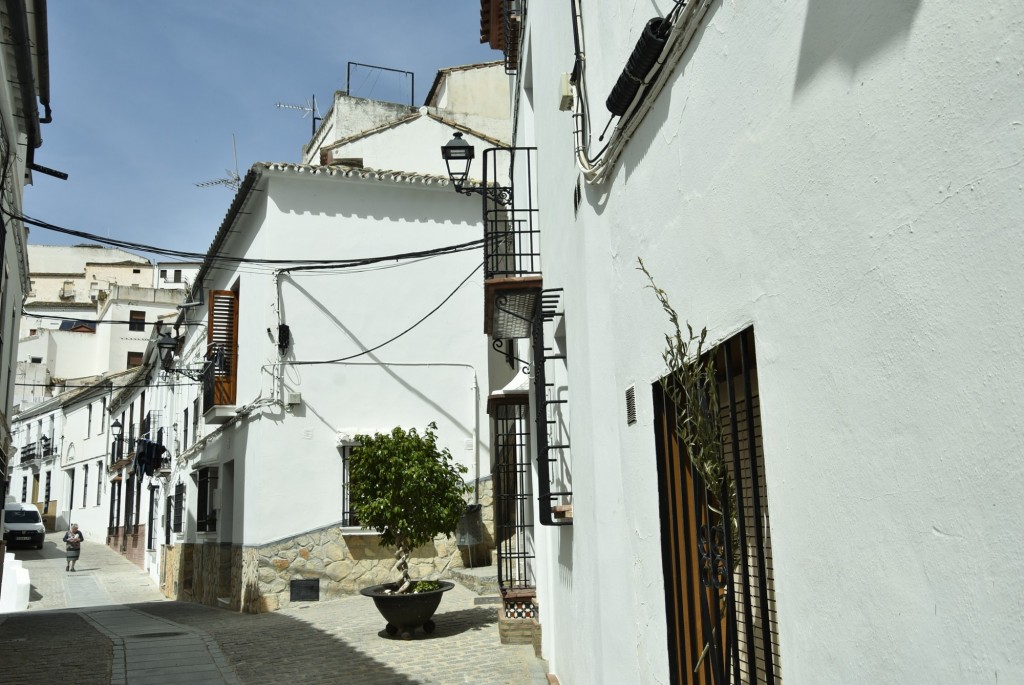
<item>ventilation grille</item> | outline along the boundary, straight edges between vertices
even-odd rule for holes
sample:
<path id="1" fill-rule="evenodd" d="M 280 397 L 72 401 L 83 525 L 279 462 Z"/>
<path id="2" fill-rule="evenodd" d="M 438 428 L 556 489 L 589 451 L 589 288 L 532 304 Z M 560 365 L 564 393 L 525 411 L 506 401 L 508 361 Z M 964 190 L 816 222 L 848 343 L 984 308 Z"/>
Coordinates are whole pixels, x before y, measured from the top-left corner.
<path id="1" fill-rule="evenodd" d="M 290 601 L 319 601 L 319 579 L 311 579 L 309 580 L 290 580 Z"/>
<path id="2" fill-rule="evenodd" d="M 636 407 L 635 385 L 632 385 L 626 389 L 625 397 L 626 403 L 626 417 L 627 425 L 633 425 L 637 422 Z"/>

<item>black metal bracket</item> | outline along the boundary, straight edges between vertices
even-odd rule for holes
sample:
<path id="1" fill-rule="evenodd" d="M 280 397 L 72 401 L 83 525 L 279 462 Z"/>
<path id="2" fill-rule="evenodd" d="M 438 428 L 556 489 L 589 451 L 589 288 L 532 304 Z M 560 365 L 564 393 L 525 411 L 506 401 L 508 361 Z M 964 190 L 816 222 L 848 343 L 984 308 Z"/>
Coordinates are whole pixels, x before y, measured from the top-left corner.
<path id="1" fill-rule="evenodd" d="M 502 206 L 508 206 L 512 204 L 512 199 L 513 195 L 511 187 L 491 186 L 463 186 L 456 188 L 457 192 L 467 195 L 478 194 Z"/>
<path id="2" fill-rule="evenodd" d="M 524 374 L 529 374 L 531 370 L 531 363 L 521 359 L 512 354 L 512 347 L 510 343 L 509 349 L 505 349 L 506 338 L 497 338 L 492 341 L 492 349 L 505 355 L 507 359 L 512 360 L 523 365 L 521 371 Z"/>

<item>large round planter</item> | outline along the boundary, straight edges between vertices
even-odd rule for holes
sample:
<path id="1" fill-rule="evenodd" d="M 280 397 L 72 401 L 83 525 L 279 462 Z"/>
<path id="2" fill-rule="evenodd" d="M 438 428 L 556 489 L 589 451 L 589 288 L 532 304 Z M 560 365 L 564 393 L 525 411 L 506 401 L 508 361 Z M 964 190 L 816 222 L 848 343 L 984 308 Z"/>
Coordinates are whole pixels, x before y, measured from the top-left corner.
<path id="1" fill-rule="evenodd" d="M 398 585 L 391 583 L 371 586 L 360 590 L 360 594 L 372 598 L 377 609 L 387 622 L 385 629 L 389 635 L 400 634 L 403 639 L 411 639 L 414 630 L 421 625 L 426 633 L 433 632 L 435 625 L 431 619 L 440 603 L 443 593 L 453 588 L 454 583 L 447 581 L 437 581 L 440 585 L 439 589 L 425 592 L 401 594 L 383 594 L 387 590 L 394 590 Z"/>

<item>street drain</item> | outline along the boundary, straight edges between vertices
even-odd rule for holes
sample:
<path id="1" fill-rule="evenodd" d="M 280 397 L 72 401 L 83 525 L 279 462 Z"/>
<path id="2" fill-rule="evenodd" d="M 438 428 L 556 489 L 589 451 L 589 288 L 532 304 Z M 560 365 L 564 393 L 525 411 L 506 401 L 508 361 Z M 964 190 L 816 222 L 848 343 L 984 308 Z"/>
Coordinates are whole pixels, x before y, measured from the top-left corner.
<path id="1" fill-rule="evenodd" d="M 130 636 L 136 638 L 160 638 L 178 636 L 186 635 L 188 633 L 180 632 L 164 632 L 160 633 L 155 633 L 141 634 Z"/>

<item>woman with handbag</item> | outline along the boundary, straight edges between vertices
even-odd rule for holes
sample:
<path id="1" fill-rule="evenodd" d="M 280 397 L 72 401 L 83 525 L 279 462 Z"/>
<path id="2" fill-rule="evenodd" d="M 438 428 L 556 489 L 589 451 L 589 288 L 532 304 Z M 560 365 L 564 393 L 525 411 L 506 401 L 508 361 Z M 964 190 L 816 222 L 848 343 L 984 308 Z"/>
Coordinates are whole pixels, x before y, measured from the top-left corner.
<path id="1" fill-rule="evenodd" d="M 73 523 L 68 531 L 62 539 L 66 544 L 66 561 L 67 559 L 66 571 L 75 571 L 75 565 L 80 555 L 81 542 L 85 539 L 83 535 L 79 529 L 78 525 Z"/>

